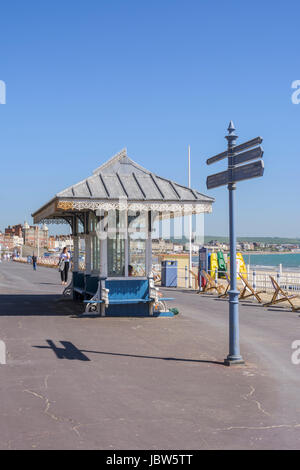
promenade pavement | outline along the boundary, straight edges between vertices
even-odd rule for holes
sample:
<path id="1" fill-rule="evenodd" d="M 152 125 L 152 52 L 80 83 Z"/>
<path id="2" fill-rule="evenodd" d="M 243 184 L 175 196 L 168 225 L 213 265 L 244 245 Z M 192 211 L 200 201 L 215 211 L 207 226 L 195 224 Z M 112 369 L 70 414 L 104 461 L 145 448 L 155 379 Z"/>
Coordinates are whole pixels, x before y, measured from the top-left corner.
<path id="1" fill-rule="evenodd" d="M 241 351 L 246 362 L 244 366 L 225 367 L 222 362 L 228 351 L 228 302 L 212 296 L 199 295 L 180 289 L 164 289 L 177 300 L 171 303 L 179 309 L 180 314 L 173 318 L 79 318 L 75 315 L 83 310 L 83 306 L 61 298 L 62 288 L 57 270 L 40 267 L 33 273 L 32 266 L 13 262 L 1 262 L 0 267 L 0 339 L 5 341 L 7 349 L 7 365 L 0 365 L 0 449 L 293 449 L 298 449 L 300 445 L 299 365 L 292 365 L 292 342 L 300 338 L 300 318 L 287 307 L 265 309 L 254 302 L 242 302 L 240 306 Z"/>

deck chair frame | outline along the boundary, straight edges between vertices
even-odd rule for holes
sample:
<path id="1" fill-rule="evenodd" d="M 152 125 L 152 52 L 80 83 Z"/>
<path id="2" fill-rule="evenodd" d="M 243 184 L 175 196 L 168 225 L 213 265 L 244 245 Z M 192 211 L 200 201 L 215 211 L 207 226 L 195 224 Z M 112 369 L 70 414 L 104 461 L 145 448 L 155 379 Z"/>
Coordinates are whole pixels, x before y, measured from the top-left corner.
<path id="1" fill-rule="evenodd" d="M 256 292 L 252 286 L 251 286 L 246 278 L 244 278 L 243 274 L 239 273 L 238 274 L 243 284 L 243 288 L 240 294 L 239 299 L 241 300 L 246 299 L 250 297 L 254 296 L 259 303 L 262 303 L 262 298 L 258 295 L 264 292 L 262 291 Z"/>
<path id="2" fill-rule="evenodd" d="M 295 294 L 289 295 L 283 290 L 277 282 L 272 276 L 269 276 L 273 286 L 274 290 L 274 292 L 271 301 L 264 304 L 265 308 L 285 301 L 289 303 L 292 309 L 292 311 L 296 312 L 296 311 L 300 310 L 300 307 L 295 307 L 292 301 L 292 299 L 296 298 L 299 296 Z"/>
<path id="3" fill-rule="evenodd" d="M 225 271 L 225 276 L 227 283 L 227 285 L 223 294 L 222 292 L 219 296 L 219 298 L 225 298 L 229 295 L 228 292 L 230 288 L 230 279 L 227 273 Z"/>
<path id="4" fill-rule="evenodd" d="M 206 284 L 201 292 L 202 293 L 206 293 L 212 290 L 215 290 L 218 294 L 222 294 L 223 292 L 223 286 L 216 284 L 215 280 L 205 271 L 203 269 L 201 272 L 201 275 L 205 278 L 206 282 Z"/>

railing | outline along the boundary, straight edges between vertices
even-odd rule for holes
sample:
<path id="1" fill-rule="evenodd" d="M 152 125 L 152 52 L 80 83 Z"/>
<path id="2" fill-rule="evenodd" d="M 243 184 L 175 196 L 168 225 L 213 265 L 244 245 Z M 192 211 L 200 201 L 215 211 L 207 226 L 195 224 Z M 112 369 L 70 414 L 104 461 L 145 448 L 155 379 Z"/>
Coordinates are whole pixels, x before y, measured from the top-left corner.
<path id="1" fill-rule="evenodd" d="M 247 274 L 246 274 L 248 282 L 252 285 L 254 289 L 265 291 L 266 293 L 275 291 L 270 278 L 270 274 L 275 279 L 283 290 L 300 295 L 300 272 L 291 272 L 277 271 L 271 268 L 269 271 L 261 271 L 252 269 L 248 267 Z M 198 279 L 198 267 L 194 265 L 191 271 L 189 271 L 188 266 L 177 268 L 177 287 L 191 288 L 195 290 L 199 290 Z M 223 271 L 216 271 L 213 272 L 209 271 L 208 272 L 214 279 L 217 284 L 228 285 Z M 159 264 L 153 266 L 153 271 L 158 284 L 161 280 L 161 269 Z M 238 278 L 238 286 L 242 288 L 242 283 Z"/>
<path id="2" fill-rule="evenodd" d="M 252 270 L 248 268 L 247 275 L 245 272 L 245 276 L 250 284 L 255 290 L 259 290 L 267 293 L 275 291 L 270 277 L 271 276 L 274 278 L 283 290 L 290 292 L 295 293 L 300 295 L 300 272 L 277 272 L 271 269 L 267 273 L 267 271 L 262 272 L 257 270 Z M 216 283 L 223 283 L 227 284 L 227 280 L 223 280 L 221 276 L 225 273 L 216 270 L 213 274 L 209 270 L 209 273 L 214 279 Z M 242 283 L 237 274 L 237 282 L 239 287 L 242 287 Z"/>
<path id="3" fill-rule="evenodd" d="M 283 290 L 300 294 L 300 273 L 293 272 L 287 273 L 271 272 L 269 274 L 265 272 L 253 271 L 248 272 L 248 279 L 252 286 L 256 289 L 262 290 L 266 292 L 273 292 L 274 290 L 270 277 L 270 275 L 274 278 Z"/>
<path id="4" fill-rule="evenodd" d="M 58 264 L 58 257 L 39 257 L 37 260 L 37 265 L 55 268 L 57 268 Z M 32 264 L 32 261 L 28 262 L 27 257 L 17 257 L 19 258 L 14 258 L 14 261 L 27 264 Z"/>

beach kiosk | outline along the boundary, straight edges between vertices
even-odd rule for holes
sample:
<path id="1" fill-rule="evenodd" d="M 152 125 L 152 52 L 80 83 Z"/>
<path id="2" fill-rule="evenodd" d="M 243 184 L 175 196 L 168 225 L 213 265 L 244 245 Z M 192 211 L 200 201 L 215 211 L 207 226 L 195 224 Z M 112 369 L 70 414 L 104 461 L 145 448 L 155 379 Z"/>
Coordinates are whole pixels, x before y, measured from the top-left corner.
<path id="1" fill-rule="evenodd" d="M 176 216 L 207 212 L 211 212 L 214 199 L 189 188 L 159 176 L 142 167 L 128 157 L 126 148 L 94 171 L 92 175 L 58 193 L 47 203 L 32 214 L 35 223 L 65 223 L 70 225 L 72 233 L 74 250 L 72 280 L 69 286 L 65 289 L 64 294 L 84 301 L 86 314 L 94 313 L 103 316 L 127 316 L 131 315 L 146 316 L 155 314 L 155 306 L 164 305 L 164 299 L 159 296 L 158 288 L 154 286 L 152 274 L 152 255 L 151 236 L 155 221 Z"/>

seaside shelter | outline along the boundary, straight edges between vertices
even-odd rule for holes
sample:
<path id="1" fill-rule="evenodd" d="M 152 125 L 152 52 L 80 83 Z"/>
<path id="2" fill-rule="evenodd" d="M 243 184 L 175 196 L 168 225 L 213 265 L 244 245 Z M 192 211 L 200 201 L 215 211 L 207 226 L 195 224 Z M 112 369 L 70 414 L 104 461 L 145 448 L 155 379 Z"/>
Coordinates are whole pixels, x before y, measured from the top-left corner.
<path id="1" fill-rule="evenodd" d="M 85 301 L 87 314 L 94 312 L 103 316 L 153 315 L 155 305 L 159 304 L 158 290 L 154 285 L 152 274 L 152 249 L 151 242 L 154 223 L 165 219 L 171 219 L 178 216 L 211 212 L 214 199 L 194 190 L 157 175 L 142 167 L 127 156 L 127 151 L 124 149 L 94 171 L 92 175 L 58 193 L 49 201 L 32 214 L 34 223 L 68 223 L 71 228 L 74 248 L 72 281 L 63 293 Z M 80 250 L 84 246 L 84 258 Z"/>

